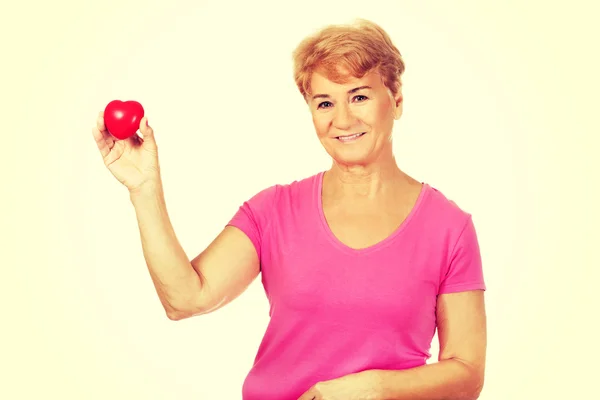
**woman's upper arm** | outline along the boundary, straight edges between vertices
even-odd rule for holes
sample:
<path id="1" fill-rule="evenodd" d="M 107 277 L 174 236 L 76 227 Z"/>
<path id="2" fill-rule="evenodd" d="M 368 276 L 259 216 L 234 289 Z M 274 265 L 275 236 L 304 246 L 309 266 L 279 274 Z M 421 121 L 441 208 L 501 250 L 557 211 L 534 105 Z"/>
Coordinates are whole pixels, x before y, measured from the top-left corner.
<path id="1" fill-rule="evenodd" d="M 243 293 L 261 271 L 261 253 L 267 239 L 266 232 L 276 209 L 276 197 L 279 187 L 275 185 L 262 190 L 243 203 L 222 231 L 206 249 L 192 260 L 192 265 L 201 277 L 202 283 L 202 290 L 199 303 L 195 306 L 196 312 L 205 313 L 215 311 L 229 303 Z"/>
<path id="2" fill-rule="evenodd" d="M 482 379 L 485 368 L 487 341 L 487 326 L 484 294 L 484 290 L 471 290 L 469 291 L 442 294 L 438 296 L 437 305 L 437 313 L 438 335 L 440 345 L 439 360 L 454 359 L 463 363 Z"/>
<path id="3" fill-rule="evenodd" d="M 227 225 L 208 247 L 190 262 L 202 279 L 202 291 L 199 304 L 196 305 L 195 313 L 206 313 L 215 311 L 228 304 L 244 292 L 260 272 L 258 255 L 253 243 L 245 233 L 236 227 Z"/>
<path id="4" fill-rule="evenodd" d="M 444 272 L 437 299 L 437 320 L 438 336 L 440 343 L 440 360 L 453 359 L 463 362 L 482 378 L 485 367 L 485 359 L 487 343 L 487 329 L 484 296 L 486 288 L 483 273 L 482 259 L 476 231 L 471 215 L 467 215 L 452 247 L 447 267 Z"/>

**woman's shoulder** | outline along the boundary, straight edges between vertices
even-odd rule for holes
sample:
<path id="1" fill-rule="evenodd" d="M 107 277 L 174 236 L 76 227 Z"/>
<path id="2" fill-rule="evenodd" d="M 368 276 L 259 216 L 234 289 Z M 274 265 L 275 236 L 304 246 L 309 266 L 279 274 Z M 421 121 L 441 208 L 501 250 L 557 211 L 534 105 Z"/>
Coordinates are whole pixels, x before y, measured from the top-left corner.
<path id="1" fill-rule="evenodd" d="M 268 203 L 272 206 L 285 199 L 295 198 L 307 196 L 308 194 L 309 197 L 318 186 L 320 177 L 322 176 L 323 172 L 319 172 L 311 175 L 287 181 L 288 182 L 278 182 L 268 185 L 255 193 L 249 201 L 252 202 Z"/>
<path id="2" fill-rule="evenodd" d="M 306 193 L 310 193 L 318 188 L 323 172 L 315 173 L 311 175 L 291 180 L 286 183 L 281 183 L 276 185 L 281 194 L 296 195 Z"/>
<path id="3" fill-rule="evenodd" d="M 425 200 L 426 204 L 424 208 L 428 216 L 440 222 L 445 222 L 451 225 L 464 225 L 465 221 L 471 218 L 471 214 L 470 211 L 463 207 L 460 200 L 457 200 L 457 195 L 451 197 L 442 190 L 430 183 L 424 183 L 424 187 L 427 192 L 427 195 Z"/>

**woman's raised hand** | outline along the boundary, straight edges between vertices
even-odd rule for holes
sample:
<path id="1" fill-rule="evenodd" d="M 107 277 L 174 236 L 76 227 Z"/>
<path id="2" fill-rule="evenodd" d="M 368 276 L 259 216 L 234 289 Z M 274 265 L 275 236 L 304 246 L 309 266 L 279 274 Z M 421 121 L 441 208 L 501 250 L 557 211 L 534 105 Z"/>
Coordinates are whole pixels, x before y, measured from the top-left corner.
<path id="1" fill-rule="evenodd" d="M 140 121 L 141 138 L 137 133 L 128 139 L 118 140 L 109 133 L 104 122 L 103 112 L 100 112 L 93 130 L 93 135 L 105 165 L 118 181 L 128 188 L 130 192 L 137 191 L 144 187 L 159 184 L 160 176 L 157 147 L 153 130 L 148 124 L 148 119 L 144 116 Z"/>

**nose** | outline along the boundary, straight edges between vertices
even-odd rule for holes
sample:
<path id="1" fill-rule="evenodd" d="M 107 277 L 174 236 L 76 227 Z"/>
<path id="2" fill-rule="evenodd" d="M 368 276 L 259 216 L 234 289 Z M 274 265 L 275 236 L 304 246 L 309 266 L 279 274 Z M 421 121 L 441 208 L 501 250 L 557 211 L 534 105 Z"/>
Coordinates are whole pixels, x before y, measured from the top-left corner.
<path id="1" fill-rule="evenodd" d="M 336 107 L 335 113 L 333 119 L 333 124 L 335 128 L 343 131 L 348 130 L 351 128 L 356 120 L 356 118 L 347 104 L 341 104 Z"/>

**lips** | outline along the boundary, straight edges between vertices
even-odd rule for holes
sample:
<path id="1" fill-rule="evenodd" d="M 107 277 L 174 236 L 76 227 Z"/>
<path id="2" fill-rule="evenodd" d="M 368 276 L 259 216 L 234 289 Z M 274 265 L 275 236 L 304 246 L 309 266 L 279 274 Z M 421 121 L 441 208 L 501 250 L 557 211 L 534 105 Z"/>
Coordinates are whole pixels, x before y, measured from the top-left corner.
<path id="1" fill-rule="evenodd" d="M 360 132 L 362 133 L 358 133 L 347 135 L 340 136 L 334 137 L 337 139 L 341 141 L 352 141 L 357 139 L 363 136 L 366 132 Z"/>

